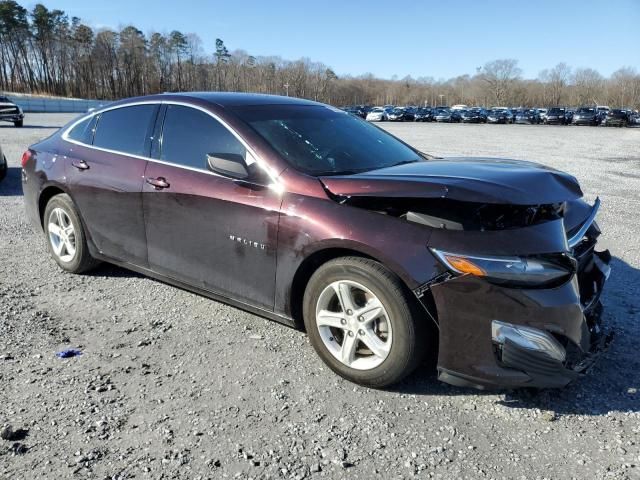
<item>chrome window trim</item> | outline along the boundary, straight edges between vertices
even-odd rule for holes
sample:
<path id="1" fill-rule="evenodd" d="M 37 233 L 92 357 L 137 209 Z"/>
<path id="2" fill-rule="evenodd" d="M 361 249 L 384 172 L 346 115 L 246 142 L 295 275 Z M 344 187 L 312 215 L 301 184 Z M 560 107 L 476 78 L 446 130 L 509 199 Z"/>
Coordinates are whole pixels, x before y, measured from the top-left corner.
<path id="1" fill-rule="evenodd" d="M 582 239 L 594 221 L 599 209 L 601 202 L 598 196 L 595 201 L 590 214 L 586 221 L 582 225 L 581 227 L 572 237 L 568 239 L 568 244 L 569 248 L 575 247 Z"/>
<path id="2" fill-rule="evenodd" d="M 233 135 L 240 142 L 255 161 L 269 176 L 274 185 L 279 191 L 280 187 L 277 181 L 277 176 L 271 169 L 255 152 L 242 137 L 221 118 L 217 115 L 200 106 L 173 100 L 148 100 L 107 107 L 94 111 L 87 115 L 81 117 L 75 121 L 63 132 L 61 136 L 64 141 L 81 146 L 99 151 L 121 155 L 184 169 L 228 179 L 230 178 L 208 170 L 187 166 L 152 158 L 95 146 L 91 145 L 69 138 L 68 135 L 73 128 L 80 123 L 88 119 L 108 111 L 134 106 L 147 105 L 175 105 L 188 107 L 201 111 L 210 116 L 217 121 Z"/>

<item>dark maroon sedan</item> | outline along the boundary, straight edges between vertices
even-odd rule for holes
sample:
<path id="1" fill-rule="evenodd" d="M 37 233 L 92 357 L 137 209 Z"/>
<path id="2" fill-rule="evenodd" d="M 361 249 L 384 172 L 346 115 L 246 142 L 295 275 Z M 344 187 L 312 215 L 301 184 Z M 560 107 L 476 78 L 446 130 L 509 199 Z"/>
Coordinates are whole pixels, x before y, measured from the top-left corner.
<path id="1" fill-rule="evenodd" d="M 309 101 L 275 96 L 221 93 L 162 94 L 122 101 L 82 117 L 25 152 L 22 164 L 26 208 L 34 223 L 44 232 L 51 254 L 64 271 L 82 273 L 105 260 L 290 325 L 304 326 L 317 353 L 335 372 L 354 382 L 379 388 L 399 381 L 417 366 L 426 353 L 437 351 L 439 379 L 458 386 L 561 387 L 587 368 L 609 338 L 600 327 L 601 291 L 609 272 L 609 253 L 594 251 L 599 229 L 594 220 L 598 207 L 584 203 L 578 182 L 570 175 L 532 163 L 508 160 L 462 158 L 440 159 L 424 154 L 371 124 L 332 107 Z"/>

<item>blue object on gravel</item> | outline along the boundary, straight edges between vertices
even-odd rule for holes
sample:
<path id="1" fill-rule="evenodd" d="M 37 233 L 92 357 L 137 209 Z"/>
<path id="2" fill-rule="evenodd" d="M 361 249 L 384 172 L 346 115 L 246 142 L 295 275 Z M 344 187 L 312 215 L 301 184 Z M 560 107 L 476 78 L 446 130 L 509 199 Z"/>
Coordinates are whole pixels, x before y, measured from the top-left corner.
<path id="1" fill-rule="evenodd" d="M 72 349 L 66 349 L 68 350 L 64 350 L 57 353 L 55 354 L 60 358 L 69 358 L 77 356 L 82 355 L 82 352 L 80 350 Z"/>

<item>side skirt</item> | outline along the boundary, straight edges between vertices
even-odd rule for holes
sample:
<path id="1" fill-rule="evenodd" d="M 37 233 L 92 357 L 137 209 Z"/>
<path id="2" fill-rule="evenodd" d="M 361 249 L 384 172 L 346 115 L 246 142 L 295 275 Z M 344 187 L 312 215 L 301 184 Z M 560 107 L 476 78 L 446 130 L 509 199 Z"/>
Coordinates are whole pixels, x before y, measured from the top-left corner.
<path id="1" fill-rule="evenodd" d="M 97 259 L 141 274 L 159 281 L 179 288 L 211 299 L 234 307 L 267 319 L 272 320 L 290 327 L 296 328 L 295 322 L 292 318 L 242 302 L 215 292 L 196 287 L 168 276 L 162 275 L 147 268 L 124 262 L 118 261 L 100 254 L 99 255 L 95 250 L 90 253 Z"/>

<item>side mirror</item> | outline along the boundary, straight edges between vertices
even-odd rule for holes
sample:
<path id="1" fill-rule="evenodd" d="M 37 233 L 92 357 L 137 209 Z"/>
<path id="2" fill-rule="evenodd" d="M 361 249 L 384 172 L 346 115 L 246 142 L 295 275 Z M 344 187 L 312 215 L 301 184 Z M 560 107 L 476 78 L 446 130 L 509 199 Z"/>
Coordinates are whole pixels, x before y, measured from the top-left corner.
<path id="1" fill-rule="evenodd" d="M 210 170 L 221 175 L 242 180 L 247 179 L 249 175 L 243 156 L 239 154 L 227 153 L 209 153 L 207 156 L 207 165 Z"/>

